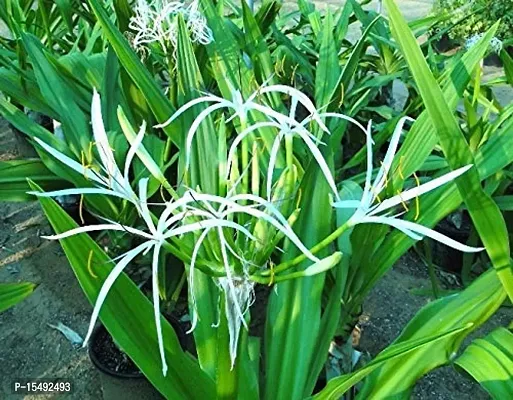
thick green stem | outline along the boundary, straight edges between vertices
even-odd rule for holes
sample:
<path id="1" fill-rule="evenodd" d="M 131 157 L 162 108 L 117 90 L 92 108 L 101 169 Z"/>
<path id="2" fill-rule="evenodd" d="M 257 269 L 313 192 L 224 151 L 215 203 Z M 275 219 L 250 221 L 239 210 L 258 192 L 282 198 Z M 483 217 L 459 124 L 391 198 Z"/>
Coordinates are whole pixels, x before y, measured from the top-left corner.
<path id="1" fill-rule="evenodd" d="M 216 377 L 217 399 L 237 399 L 239 372 L 239 363 L 237 363 L 232 367 L 230 355 L 230 338 L 227 318 L 224 311 L 225 309 L 226 296 L 223 292 L 221 295 L 220 314 L 220 319 L 219 326 L 217 329 L 217 356 Z"/>
<path id="2" fill-rule="evenodd" d="M 348 229 L 352 226 L 347 223 L 345 223 L 324 239 L 311 248 L 310 251 L 313 255 L 320 251 L 326 247 L 339 237 Z M 291 260 L 286 261 L 278 265 L 271 270 L 266 270 L 261 273 L 260 276 L 268 276 L 282 272 L 304 261 L 308 257 L 304 254 L 302 254 Z"/>

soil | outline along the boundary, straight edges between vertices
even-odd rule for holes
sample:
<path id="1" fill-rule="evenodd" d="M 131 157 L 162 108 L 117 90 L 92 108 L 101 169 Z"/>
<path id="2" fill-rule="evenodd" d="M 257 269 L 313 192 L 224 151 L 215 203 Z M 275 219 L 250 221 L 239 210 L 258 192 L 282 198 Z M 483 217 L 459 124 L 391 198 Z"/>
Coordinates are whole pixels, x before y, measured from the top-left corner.
<path id="1" fill-rule="evenodd" d="M 56 325 L 60 322 L 84 336 L 88 326 L 91 309 L 58 243 L 43 240 L 39 236 L 51 233 L 51 229 L 45 219 L 37 202 L 29 203 L 0 203 L 0 282 L 16 282 L 27 281 L 39 284 L 32 295 L 14 307 L 0 314 L 0 399 L 19 399 L 21 396 L 11 394 L 11 386 L 17 378 L 59 378 L 71 380 L 74 386 L 74 394 L 62 395 L 58 399 L 102 399 L 102 394 L 99 379 L 99 374 L 90 361 L 86 349 L 74 347 L 60 332 L 52 328 L 47 324 Z M 0 120 L 0 160 L 3 161 L 25 156 L 23 151 L 24 144 L 17 139 L 4 121 Z M 26 395 L 23 399 L 38 399 L 44 396 Z M 57 396 L 45 396 L 46 400 Z"/>
<path id="2" fill-rule="evenodd" d="M 143 377 L 143 375 L 132 360 L 123 352 L 117 347 L 112 338 L 105 328 L 100 327 L 91 338 L 90 351 L 96 359 L 98 363 L 110 373 L 115 373 L 121 376 L 139 377 Z"/>

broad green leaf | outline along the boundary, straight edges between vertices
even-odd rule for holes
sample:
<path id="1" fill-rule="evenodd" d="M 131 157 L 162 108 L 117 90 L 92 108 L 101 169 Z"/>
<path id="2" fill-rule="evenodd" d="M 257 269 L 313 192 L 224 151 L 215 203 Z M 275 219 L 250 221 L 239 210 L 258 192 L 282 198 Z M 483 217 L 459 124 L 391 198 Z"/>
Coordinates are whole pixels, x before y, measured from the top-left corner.
<path id="1" fill-rule="evenodd" d="M 408 356 L 387 363 L 367 377 L 363 387 L 359 393 L 359 398 L 363 399 L 374 398 L 410 398 L 411 392 L 417 380 L 432 369 L 448 363 L 458 349 L 466 335 L 484 323 L 501 305 L 506 297 L 505 293 L 495 271 L 490 270 L 479 278 L 471 285 L 463 291 L 457 294 L 448 296 L 432 302 L 421 309 L 407 325 L 399 337 L 394 341 L 396 345 L 454 329 L 470 324 L 470 329 L 462 331 L 447 341 L 441 341 L 422 348 Z"/>
<path id="2" fill-rule="evenodd" d="M 467 371 L 490 395 L 494 399 L 500 400 L 503 399 L 513 398 L 513 334 L 510 330 L 500 327 L 482 339 L 475 339 L 459 358 L 455 360 L 455 364 Z"/>
<path id="3" fill-rule="evenodd" d="M 317 350 L 314 355 L 306 385 L 305 393 L 312 393 L 320 373 L 326 361 L 330 345 L 339 327 L 341 302 L 349 267 L 349 261 L 352 254 L 352 247 L 350 237 L 353 229 L 348 229 L 337 241 L 338 250 L 342 252 L 342 259 L 338 266 L 334 267 L 333 274 L 327 276 L 324 291 L 328 293 L 328 298 L 322 315 L 319 334 L 317 340 Z M 359 185 L 351 181 L 344 181 L 339 194 L 341 200 L 360 200 L 363 192 Z M 353 210 L 341 209 L 336 209 L 336 216 L 337 226 L 340 226 L 347 222 L 353 213 Z"/>
<path id="4" fill-rule="evenodd" d="M 443 91 L 444 99 L 450 110 L 454 112 L 471 78 L 470 71 L 474 70 L 485 55 L 491 39 L 495 33 L 498 25 L 494 25 L 483 37 L 479 42 L 465 53 L 460 60 L 456 61 L 455 65 L 447 69 L 441 77 L 439 81 Z M 426 109 L 417 119 L 406 136 L 403 144 L 399 150 L 395 160 L 401 160 L 402 173 L 404 177 L 408 177 L 414 172 L 418 170 L 433 150 L 438 141 L 438 137 L 430 117 Z M 399 187 L 402 180 L 399 173 L 393 177 L 393 187 Z M 392 170 L 395 170 L 399 165 L 399 161 L 395 161 Z"/>
<path id="5" fill-rule="evenodd" d="M 217 323 L 218 290 L 211 278 L 199 271 L 194 277 L 197 302 L 197 312 L 201 317 L 193 333 L 195 338 L 200 365 L 211 377 L 215 379 L 218 362 L 218 351 L 228 351 L 229 347 L 226 341 L 218 341 L 227 339 L 218 329 L 212 326 Z M 191 152 L 191 165 L 189 169 L 189 184 L 193 187 L 200 185 L 202 191 L 209 193 L 216 193 L 217 185 L 217 139 L 214 134 L 215 130 L 211 118 L 207 118 L 199 128 L 192 145 L 192 149 L 184 149 Z M 203 82 L 183 19 L 179 18 L 179 24 L 178 45 L 177 50 L 178 60 L 177 77 L 179 84 L 179 103 L 183 104 L 197 96 L 198 91 L 203 89 Z M 184 123 L 182 130 L 185 135 L 188 131 L 187 127 L 193 120 L 205 107 L 199 104 L 185 114 L 186 123 Z M 182 163 L 185 159 L 185 152 L 181 155 Z"/>
<path id="6" fill-rule="evenodd" d="M 28 34 L 22 34 L 23 42 L 31 61 L 37 81 L 43 95 L 54 111 L 58 114 L 71 149 L 76 156 L 80 156 L 81 151 L 87 151 L 91 138 L 90 129 L 85 115 L 77 103 L 78 97 L 74 96 L 75 90 L 67 84 L 54 67 L 47 59 L 41 44 L 37 38 Z"/>
<path id="7" fill-rule="evenodd" d="M 36 287 L 36 285 L 32 283 L 0 283 L 0 313 L 4 311 L 18 303 L 24 299 L 32 293 Z"/>
<path id="8" fill-rule="evenodd" d="M 265 399 L 303 398 L 311 394 L 310 369 L 317 350 L 317 342 L 321 327 L 321 304 L 323 288 L 326 273 L 315 276 L 292 280 L 277 284 L 276 292 L 271 293 L 268 306 L 265 337 L 265 395 Z M 310 195 L 303 196 L 300 206 L 301 210 L 293 228 L 308 249 L 330 234 L 332 213 L 325 210 L 330 210 L 329 194 L 330 190 L 322 173 L 315 162 L 310 164 L 301 183 L 301 191 Z M 287 244 L 283 258 L 285 260 L 294 258 L 299 250 Z M 325 147 L 323 155 L 332 169 L 333 157 Z M 307 268 L 312 262 L 306 261 L 295 267 L 302 270 Z M 323 258 L 329 255 L 329 250 L 325 249 L 316 256 Z"/>
<path id="9" fill-rule="evenodd" d="M 148 104 L 152 110 L 159 123 L 163 123 L 173 114 L 174 110 L 173 106 L 161 90 L 147 69 L 133 50 L 122 34 L 111 21 L 106 11 L 98 0 L 88 0 L 91 7 L 102 27 L 106 36 L 117 55 L 120 62 L 144 96 Z M 172 129 L 168 126 L 164 130 L 176 147 L 181 148 L 180 133 Z"/>
<path id="10" fill-rule="evenodd" d="M 167 375 L 163 377 L 159 352 L 152 304 L 123 272 L 117 279 L 110 291 L 102 307 L 100 319 L 121 349 L 130 357 L 150 381 L 167 399 L 205 399 L 210 397 L 214 389 L 213 383 L 192 357 L 184 352 L 172 327 L 167 320 L 161 318 L 166 357 L 169 368 Z M 75 274 L 89 302 L 94 303 L 102 285 L 114 265 L 112 261 L 92 238 L 86 234 L 79 234 L 59 241 Z M 56 234 L 78 227 L 72 218 L 52 199 L 40 197 L 39 200 L 45 213 Z M 32 184 L 33 190 L 41 190 L 36 185 Z"/>
<path id="11" fill-rule="evenodd" d="M 22 81 L 22 78 L 15 72 L 2 68 L 0 71 L 0 91 L 22 105 L 33 111 L 39 112 L 54 119 L 57 118 L 57 113 L 49 106 L 48 102 L 43 97 L 39 89 L 35 83 L 27 80 Z"/>
<path id="12" fill-rule="evenodd" d="M 0 201 L 31 201 L 35 200 L 34 195 L 28 195 L 27 192 L 31 190 L 27 180 L 30 179 L 43 187 L 47 191 L 59 189 L 68 186 L 61 178 L 54 174 L 38 159 L 31 159 L 27 160 L 0 161 Z"/>
<path id="13" fill-rule="evenodd" d="M 427 111 L 437 132 L 441 146 L 450 166 L 453 170 L 465 165 L 475 164 L 474 158 L 470 149 L 451 109 L 445 101 L 441 90 L 430 70 L 415 38 L 409 29 L 394 0 L 385 0 L 386 7 L 389 12 L 392 34 L 401 47 L 403 54 L 422 97 Z M 457 178 L 456 183 L 466 205 L 477 231 L 508 294 L 513 300 L 513 272 L 510 265 L 510 249 L 507 229 L 504 219 L 497 206 L 490 197 L 482 190 L 478 169 L 474 167 L 461 177 Z"/>
<path id="14" fill-rule="evenodd" d="M 319 58 L 316 70 L 315 91 L 315 104 L 318 109 L 322 109 L 330 103 L 335 92 L 339 85 L 340 67 L 333 35 L 333 19 L 331 13 L 328 12 L 323 20 L 324 27 L 323 28 L 322 38 L 319 51 Z"/>
<path id="15" fill-rule="evenodd" d="M 392 344 L 384 350 L 374 359 L 368 364 L 353 373 L 340 376 L 329 381 L 325 388 L 313 397 L 314 400 L 337 400 L 352 387 L 372 372 L 381 367 L 386 367 L 389 363 L 398 362 L 413 356 L 417 352 L 421 351 L 427 347 L 454 340 L 454 336 L 463 334 L 472 326 L 470 325 L 460 327 L 450 330 L 446 330 L 441 333 L 408 340 L 403 342 Z"/>

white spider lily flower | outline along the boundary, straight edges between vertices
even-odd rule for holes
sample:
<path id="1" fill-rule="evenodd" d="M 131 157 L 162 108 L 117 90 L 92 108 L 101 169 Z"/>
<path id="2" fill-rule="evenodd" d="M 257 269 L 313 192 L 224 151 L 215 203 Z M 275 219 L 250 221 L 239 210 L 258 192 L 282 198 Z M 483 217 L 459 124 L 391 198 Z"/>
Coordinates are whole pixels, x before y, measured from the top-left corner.
<path id="1" fill-rule="evenodd" d="M 158 43 L 165 54 L 166 53 L 168 44 L 176 48 L 178 38 L 177 15 L 182 15 L 189 31 L 193 42 L 199 43 L 205 45 L 211 43 L 214 39 L 211 29 L 208 27 L 206 19 L 199 10 L 197 0 L 192 1 L 189 5 L 182 1 L 144 0 L 138 0 L 135 9 L 135 15 L 130 19 L 129 28 L 135 32 L 135 36 L 132 41 L 132 45 L 137 48 L 153 43 Z"/>
<path id="2" fill-rule="evenodd" d="M 195 263 L 201 246 L 210 231 L 216 230 L 219 240 L 223 262 L 225 267 L 226 277 L 216 279 L 216 283 L 224 292 L 226 297 L 225 310 L 228 323 L 230 339 L 230 355 L 233 369 L 237 353 L 237 346 L 241 325 L 248 329 L 245 319 L 245 315 L 251 304 L 253 297 L 253 284 L 246 275 L 249 263 L 229 245 L 221 226 L 212 224 L 208 227 L 203 220 L 201 223 L 205 228 L 197 240 L 192 253 L 189 272 L 189 283 L 192 302 L 194 310 L 190 332 L 194 329 L 197 323 L 197 313 L 195 305 L 194 284 L 194 277 Z M 273 204 L 264 199 L 252 194 L 242 194 L 232 195 L 232 190 L 226 198 L 214 195 L 198 193 L 190 189 L 182 199 L 174 203 L 163 212 L 162 219 L 166 220 L 166 214 L 170 215 L 174 209 L 194 201 L 204 206 L 216 221 L 229 221 L 233 215 L 242 213 L 254 218 L 266 221 L 287 238 L 308 258 L 314 262 L 320 261 L 304 245 L 294 232 L 286 219 Z M 228 255 L 229 251 L 243 266 L 243 275 L 236 275 L 232 270 Z M 257 241 L 254 236 L 242 229 L 237 229 L 245 235 L 248 241 Z M 257 208 L 262 207 L 264 211 Z"/>
<path id="3" fill-rule="evenodd" d="M 117 258 L 119 260 L 104 282 L 96 300 L 87 334 L 84 341 L 84 346 L 86 346 L 91 336 L 101 308 L 113 284 L 129 263 L 140 254 L 146 254 L 153 249 L 152 272 L 153 298 L 154 312 L 159 348 L 162 364 L 162 371 L 165 376 L 168 369 L 165 356 L 160 317 L 160 310 L 158 280 L 158 266 L 160 250 L 165 241 L 173 237 L 179 237 L 185 234 L 204 230 L 228 228 L 240 231 L 252 240 L 256 240 L 246 228 L 234 222 L 224 219 L 217 219 L 211 214 L 187 204 L 197 201 L 190 197 L 181 202 L 189 206 L 187 210 L 170 217 L 169 209 L 176 210 L 175 203 L 170 203 L 161 215 L 156 225 L 152 222 L 152 217 L 146 203 L 148 178 L 143 178 L 139 184 L 140 209 L 141 215 L 147 226 L 147 231 L 142 230 L 112 222 L 107 224 L 89 225 L 76 228 L 59 234 L 42 237 L 51 240 L 57 240 L 88 232 L 111 230 L 116 231 L 123 231 L 146 239 L 143 243 Z M 192 216 L 203 218 L 200 222 L 184 223 L 185 216 Z"/>
<path id="4" fill-rule="evenodd" d="M 484 248 L 471 247 L 460 243 L 442 234 L 415 222 L 399 219 L 397 215 L 390 215 L 391 211 L 397 206 L 433 190 L 455 179 L 470 169 L 472 164 L 450 172 L 428 182 L 405 191 L 383 201 L 379 201 L 379 195 L 385 188 L 388 174 L 391 168 L 405 121 L 412 118 L 405 117 L 400 120 L 392 136 L 390 144 L 381 167 L 373 183 L 371 183 L 373 166 L 372 141 L 370 134 L 370 123 L 367 135 L 367 169 L 364 190 L 360 201 L 339 201 L 332 204 L 336 208 L 356 208 L 355 212 L 348 222 L 350 226 L 366 223 L 373 223 L 389 225 L 399 230 L 414 240 L 420 240 L 426 236 L 458 250 L 465 252 L 479 252 Z M 379 203 L 374 204 L 377 198 Z"/>
<path id="5" fill-rule="evenodd" d="M 308 97 L 298 90 L 289 86 L 281 85 L 265 86 L 255 91 L 245 102 L 240 91 L 232 88 L 231 95 L 231 101 L 226 99 L 212 94 L 208 94 L 190 101 L 178 109 L 168 120 L 161 124 L 154 126 L 157 128 L 163 128 L 171 123 L 190 108 L 203 103 L 214 103 L 203 110 L 196 118 L 190 127 L 186 139 L 186 168 L 188 168 L 190 161 L 190 153 L 194 136 L 202 122 L 212 113 L 217 110 L 226 108 L 234 111 L 234 115 L 226 121 L 228 122 L 237 116 L 244 124 L 247 120 L 247 115 L 249 111 L 258 111 L 269 119 L 269 121 L 274 121 L 282 124 L 286 123 L 290 125 L 299 126 L 300 124 L 295 119 L 276 111 L 268 106 L 260 104 L 255 101 L 261 94 L 272 93 L 277 93 L 288 94 L 293 100 L 293 102 L 299 102 L 310 112 L 315 120 L 324 131 L 328 132 L 327 128 L 321 120 L 315 107 Z"/>
<path id="6" fill-rule="evenodd" d="M 38 192 L 28 192 L 41 197 L 50 197 L 70 195 L 93 194 L 102 194 L 115 196 L 129 201 L 138 207 L 139 201 L 131 186 L 129 178 L 130 167 L 138 148 L 141 144 L 144 137 L 146 126 L 144 122 L 139 132 L 133 141 L 126 157 L 123 174 L 121 172 L 116 163 L 113 152 L 109 144 L 103 121 L 101 109 L 101 100 L 99 94 L 94 90 L 91 110 L 93 134 L 96 148 L 100 157 L 100 167 L 101 171 L 96 171 L 92 167 L 81 164 L 65 155 L 38 138 L 33 138 L 44 150 L 61 162 L 82 175 L 98 187 L 92 188 L 79 188 L 59 190 L 55 191 L 42 193 Z"/>

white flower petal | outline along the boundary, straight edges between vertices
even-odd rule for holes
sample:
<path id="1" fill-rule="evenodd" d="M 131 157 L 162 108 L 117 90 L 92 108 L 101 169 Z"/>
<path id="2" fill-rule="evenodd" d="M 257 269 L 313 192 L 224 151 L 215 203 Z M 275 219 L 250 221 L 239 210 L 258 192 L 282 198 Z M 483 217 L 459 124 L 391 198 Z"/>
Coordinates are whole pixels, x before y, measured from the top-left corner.
<path id="1" fill-rule="evenodd" d="M 85 168 L 79 163 L 65 155 L 60 152 L 47 144 L 40 139 L 34 136 L 33 140 L 37 143 L 46 151 L 61 162 L 77 172 L 81 174 L 87 178 L 103 186 L 106 186 L 106 182 L 95 174 L 91 169 Z"/>
<path id="2" fill-rule="evenodd" d="M 154 315 L 156 327 L 159 350 L 160 355 L 162 364 L 162 372 L 164 376 L 166 376 L 168 368 L 165 357 L 164 343 L 161 323 L 160 306 L 159 292 L 158 277 L 158 270 L 159 258 L 161 243 L 157 243 L 154 247 L 152 266 L 152 292 L 154 311 Z"/>
<path id="3" fill-rule="evenodd" d="M 332 203 L 332 206 L 336 208 L 344 208 L 355 209 L 359 207 L 360 207 L 361 202 L 357 200 L 342 200 L 340 201 L 339 201 Z"/>
<path id="4" fill-rule="evenodd" d="M 368 214 L 370 215 L 375 215 L 402 203 L 410 200 L 450 182 L 470 169 L 473 165 L 467 165 L 467 166 L 460 168 L 419 186 L 410 189 L 383 201 Z"/>
<path id="5" fill-rule="evenodd" d="M 118 168 L 111 148 L 109 143 L 104 124 L 101 109 L 101 101 L 98 92 L 94 89 L 91 107 L 91 119 L 95 143 L 103 165 L 107 173 L 109 178 L 112 178 L 113 183 L 121 184 L 122 180 L 121 173 Z"/>
<path id="6" fill-rule="evenodd" d="M 87 334 L 84 340 L 83 347 L 85 347 L 93 332 L 96 321 L 97 320 L 102 306 L 111 288 L 115 281 L 129 263 L 139 254 L 152 245 L 152 242 L 145 242 L 126 253 L 125 257 L 121 259 L 119 263 L 114 267 L 105 280 L 97 297 L 90 321 L 90 322 Z"/>
<path id="7" fill-rule="evenodd" d="M 119 197 L 124 199 L 126 198 L 123 194 L 109 189 L 97 188 L 73 188 L 71 189 L 65 189 L 48 192 L 39 192 L 31 191 L 26 193 L 40 197 L 47 197 L 66 196 L 81 195 L 92 194 L 96 194 L 109 195 Z"/>
<path id="8" fill-rule="evenodd" d="M 415 121 L 409 117 L 402 117 L 399 121 L 392 135 L 389 146 L 381 167 L 375 179 L 373 187 L 373 202 L 383 189 L 390 169 L 399 144 L 400 137 L 402 133 L 403 128 L 406 121 Z"/>
<path id="9" fill-rule="evenodd" d="M 430 237 L 430 238 L 455 249 L 464 252 L 479 252 L 485 249 L 483 248 L 478 248 L 465 245 L 454 240 L 445 235 L 442 234 L 424 226 L 410 221 L 396 219 L 388 217 L 366 217 L 363 222 L 371 222 L 378 219 L 381 221 L 377 223 L 383 223 L 394 227 L 403 231 L 406 230 L 419 235 Z"/>
<path id="10" fill-rule="evenodd" d="M 154 128 L 163 128 L 169 125 L 175 120 L 182 114 L 190 108 L 196 105 L 206 102 L 225 102 L 226 100 L 216 96 L 210 94 L 197 98 L 190 101 L 184 105 L 179 108 L 169 119 L 164 122 L 160 124 L 155 125 Z"/>

